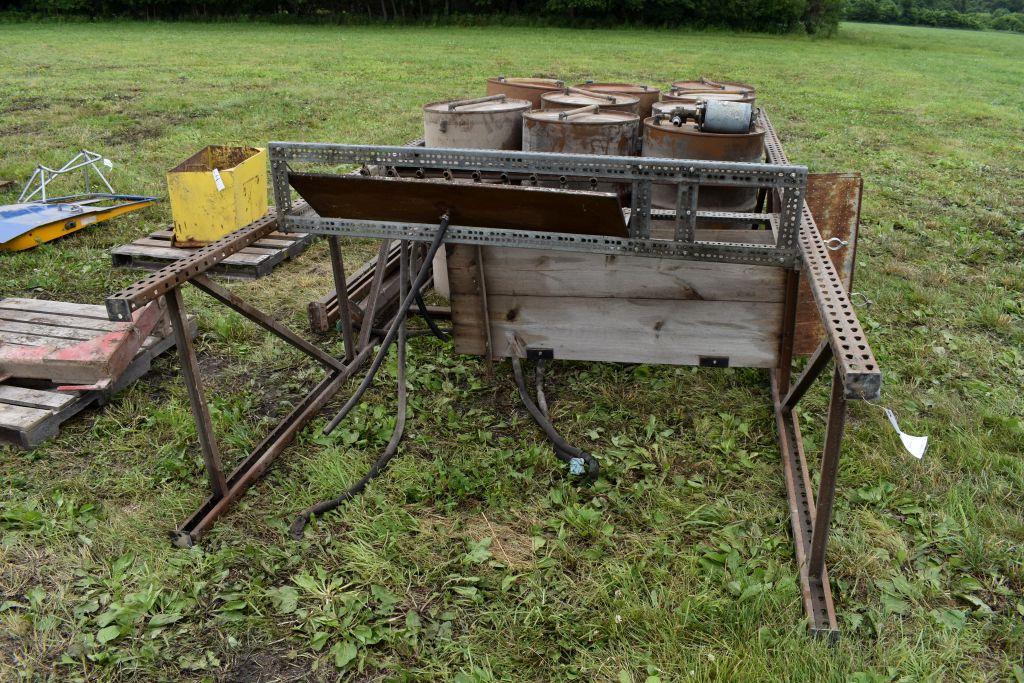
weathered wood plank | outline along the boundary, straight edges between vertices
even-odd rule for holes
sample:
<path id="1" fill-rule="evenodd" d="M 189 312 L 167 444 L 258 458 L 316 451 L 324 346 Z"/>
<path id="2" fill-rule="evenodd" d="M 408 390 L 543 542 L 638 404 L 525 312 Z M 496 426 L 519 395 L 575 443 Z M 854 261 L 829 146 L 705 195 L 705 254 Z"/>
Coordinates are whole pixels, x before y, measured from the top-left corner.
<path id="1" fill-rule="evenodd" d="M 132 242 L 132 245 L 139 246 L 143 246 L 176 250 L 181 249 L 178 258 L 183 258 L 189 256 L 195 249 L 175 247 L 169 241 L 147 238 L 141 238 Z M 277 246 L 268 246 L 260 247 L 258 242 L 235 252 L 257 256 L 264 256 L 277 254 L 280 250 Z M 287 247 L 290 243 L 283 245 Z"/>
<path id="2" fill-rule="evenodd" d="M 109 322 L 108 314 L 104 305 L 87 304 L 32 298 L 6 297 L 0 299 L 0 309 L 27 312 L 34 312 L 58 315 L 68 315 L 76 317 L 100 318 Z"/>
<path id="3" fill-rule="evenodd" d="M 95 337 L 99 331 L 55 325 L 36 324 L 5 320 L 0 316 L 0 332 L 22 334 L 53 339 L 69 339 L 83 341 Z"/>
<path id="4" fill-rule="evenodd" d="M 101 319 L 85 315 L 79 315 L 75 313 L 48 313 L 29 310 L 17 310 L 13 308 L 4 308 L 0 304 L 0 321 L 8 321 L 20 323 L 33 324 L 41 326 L 71 329 L 87 332 L 92 332 L 94 337 L 97 332 L 123 330 L 128 323 L 111 321 L 107 318 Z"/>
<path id="5" fill-rule="evenodd" d="M 251 247 L 264 250 L 277 251 L 281 248 L 286 248 L 292 245 L 295 241 L 295 237 L 289 238 L 283 233 L 276 232 L 253 243 Z M 162 242 L 161 246 L 176 248 L 171 242 L 173 235 L 173 230 L 162 230 L 151 233 L 148 238 L 142 238 L 148 242 Z M 135 240 L 135 244 L 142 243 L 142 240 Z"/>
<path id="6" fill-rule="evenodd" d="M 125 256 L 149 258 L 164 261 L 176 261 L 189 255 L 187 251 L 169 247 L 137 246 L 133 243 L 117 247 L 112 253 L 119 256 Z M 270 256 L 263 254 L 257 255 L 242 253 L 235 253 L 223 260 L 222 263 L 227 264 L 249 265 L 255 266 L 260 264 Z"/>
<path id="7" fill-rule="evenodd" d="M 453 335 L 456 352 L 483 356 L 487 351 L 487 332 L 482 317 L 483 305 L 479 278 L 478 253 L 476 247 L 469 245 L 446 245 L 453 326 Z"/>
<path id="8" fill-rule="evenodd" d="M 0 428 L 22 432 L 31 431 L 55 413 L 49 409 L 28 407 L 0 402 Z"/>
<path id="9" fill-rule="evenodd" d="M 694 234 L 694 239 L 699 242 L 724 242 L 746 244 L 773 245 L 776 238 L 771 230 L 744 228 L 738 226 L 734 228 L 718 228 L 714 229 L 698 228 Z M 651 225 L 651 238 L 670 240 L 675 238 L 675 220 L 652 220 Z"/>
<path id="10" fill-rule="evenodd" d="M 24 334 L 0 330 L 0 341 L 6 344 L 33 347 L 45 347 L 55 349 L 64 349 L 73 347 L 82 344 L 83 340 L 49 337 L 45 337 L 34 334 Z"/>
<path id="11" fill-rule="evenodd" d="M 62 408 L 77 399 L 77 394 L 68 392 L 60 392 L 29 388 L 0 383 L 0 405 L 11 405 L 48 410 Z"/>
<path id="12" fill-rule="evenodd" d="M 535 297 L 488 295 L 488 304 L 494 357 L 506 357 L 511 352 L 506 338 L 509 332 L 517 334 L 527 347 L 548 348 L 553 350 L 555 358 L 578 360 L 649 363 L 676 365 L 698 365 L 702 356 L 727 357 L 731 366 L 771 368 L 776 365 L 782 312 L 782 303 L 564 297 Z M 456 351 L 473 352 L 461 347 L 456 336 Z"/>
<path id="13" fill-rule="evenodd" d="M 567 296 L 734 301 L 782 302 L 783 296 L 784 272 L 781 268 L 738 264 L 714 263 L 568 252 L 486 247 L 484 252 L 486 263 L 486 289 L 489 294 L 537 296 Z M 465 255 L 459 250 L 458 257 L 449 262 L 449 277 L 463 281 L 475 274 L 475 264 L 469 266 Z M 464 285 L 452 290 L 465 291 Z"/>

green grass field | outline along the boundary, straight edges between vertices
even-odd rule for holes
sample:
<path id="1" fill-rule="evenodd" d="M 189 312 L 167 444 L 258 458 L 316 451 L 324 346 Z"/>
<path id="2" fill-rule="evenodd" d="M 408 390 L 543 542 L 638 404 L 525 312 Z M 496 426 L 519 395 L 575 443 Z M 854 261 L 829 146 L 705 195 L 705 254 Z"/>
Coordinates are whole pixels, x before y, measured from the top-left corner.
<path id="1" fill-rule="evenodd" d="M 555 422 L 569 438 L 594 450 L 605 472 L 594 488 L 579 490 L 570 483 L 516 397 L 507 363 L 488 382 L 481 363 L 427 337 L 411 341 L 410 420 L 400 457 L 365 496 L 311 526 L 301 544 L 286 536 L 292 514 L 361 476 L 390 433 L 394 394 L 381 388 L 329 439 L 313 425 L 193 551 L 173 550 L 165 535 L 200 503 L 206 488 L 188 400 L 171 357 L 108 406 L 67 423 L 59 437 L 28 453 L 0 446 L 0 679 L 109 680 L 511 680 L 1024 680 L 1024 398 L 1024 36 L 845 24 L 835 40 L 670 31 L 579 31 L 508 28 L 353 28 L 226 24 L 0 24 L 0 178 L 23 181 L 39 161 L 56 165 L 84 146 L 112 157 L 119 190 L 165 195 L 164 172 L 206 143 L 263 144 L 273 139 L 395 144 L 419 135 L 421 103 L 481 93 L 489 75 L 548 75 L 657 83 L 700 74 L 755 83 L 792 159 L 815 170 L 858 170 L 867 180 L 855 287 L 876 302 L 860 312 L 884 374 L 883 403 L 896 409 L 905 430 L 933 439 L 923 463 L 904 454 L 878 407 L 852 405 L 829 561 L 843 637 L 833 648 L 806 635 L 764 372 L 567 363 L 556 366 L 551 389 Z M 225 457 L 235 463 L 321 371 L 192 290 L 185 297 L 200 320 L 197 347 Z M 140 276 L 110 269 L 109 249 L 169 223 L 169 205 L 165 203 L 19 255 L 0 255 L 0 294 L 95 302 Z M 305 305 L 330 287 L 323 242 L 263 280 L 230 286 L 300 330 L 305 328 Z M 803 412 L 809 453 L 821 446 L 822 385 Z M 350 267 L 371 252 L 357 244 Z M 319 341 L 337 351 L 335 335 Z"/>

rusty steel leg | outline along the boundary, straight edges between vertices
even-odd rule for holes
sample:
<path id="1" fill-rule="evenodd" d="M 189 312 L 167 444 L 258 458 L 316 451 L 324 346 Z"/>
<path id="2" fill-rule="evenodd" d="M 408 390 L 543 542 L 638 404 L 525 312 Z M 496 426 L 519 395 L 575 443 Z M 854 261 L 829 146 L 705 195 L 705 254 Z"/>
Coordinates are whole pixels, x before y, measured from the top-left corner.
<path id="1" fill-rule="evenodd" d="M 223 497 L 227 488 L 208 407 L 205 400 L 197 370 L 197 363 L 184 311 L 184 305 L 179 287 L 174 287 L 165 294 L 168 312 L 172 325 L 179 354 L 182 376 L 187 389 L 200 443 L 213 497 L 218 498 Z"/>
<path id="2" fill-rule="evenodd" d="M 820 580 L 823 575 L 825 567 L 825 554 L 832 516 L 835 495 L 840 454 L 847 413 L 847 406 L 843 380 L 838 371 L 833 373 L 832 387 L 822 460 L 819 488 L 816 500 L 816 512 L 814 522 L 808 571 L 810 576 Z"/>
<path id="3" fill-rule="evenodd" d="M 350 303 L 343 256 L 339 236 L 333 235 L 328 237 L 332 271 L 342 330 L 345 350 L 345 361 L 350 363 L 355 354 L 354 334 L 350 309 Z"/>
<path id="4" fill-rule="evenodd" d="M 362 327 L 360 333 L 359 344 L 360 350 L 368 344 L 377 310 L 378 301 L 386 269 L 386 265 L 391 243 L 391 239 L 383 239 L 379 248 L 374 274 L 362 321 Z"/>
<path id="5" fill-rule="evenodd" d="M 827 365 L 831 358 L 831 349 L 827 340 L 821 342 L 810 358 L 807 365 L 789 389 L 782 402 L 784 410 L 788 411 L 793 409 Z"/>
<path id="6" fill-rule="evenodd" d="M 827 572 L 824 565 L 818 578 L 809 574 L 809 558 L 815 518 L 815 506 L 809 472 L 804 454 L 798 419 L 795 412 L 783 410 L 777 377 L 773 375 L 771 382 L 780 450 L 783 460 L 785 484 L 790 512 L 791 525 L 804 607 L 808 620 L 809 629 L 813 635 L 836 639 L 839 633 Z"/>
<path id="7" fill-rule="evenodd" d="M 189 280 L 192 284 L 215 299 L 226 305 L 329 368 L 340 370 L 345 369 L 345 364 L 301 337 L 286 326 L 249 304 L 233 293 L 210 280 L 204 275 L 195 275 Z"/>
<path id="8" fill-rule="evenodd" d="M 784 307 L 781 328 L 778 368 L 778 377 L 779 385 L 783 391 L 788 391 L 790 382 L 797 315 L 800 271 L 796 270 L 789 270 L 786 274 L 786 278 L 784 290 Z"/>
<path id="9" fill-rule="evenodd" d="M 175 545 L 181 547 L 191 547 L 240 496 L 263 474 L 273 461 L 291 442 L 297 433 L 307 425 L 350 377 L 365 363 L 373 349 L 373 344 L 367 344 L 342 371 L 332 372 L 323 380 L 288 414 L 231 474 L 227 481 L 227 489 L 222 496 L 211 496 L 171 537 Z"/>
<path id="10" fill-rule="evenodd" d="M 834 638 L 838 636 L 838 628 L 827 573 L 823 563 L 819 573 L 812 576 L 808 568 L 815 522 L 815 505 L 809 473 L 803 450 L 802 439 L 796 414 L 784 405 L 783 396 L 790 396 L 790 381 L 795 334 L 799 285 L 799 272 L 787 273 L 778 367 L 771 375 L 771 385 L 780 451 L 783 462 L 784 477 L 790 511 L 791 525 L 804 607 L 812 634 Z M 809 376 L 808 370 L 817 363 L 814 359 L 798 380 L 795 388 L 801 386 Z M 825 351 L 830 350 L 826 342 Z M 821 353 L 827 359 L 829 354 Z"/>

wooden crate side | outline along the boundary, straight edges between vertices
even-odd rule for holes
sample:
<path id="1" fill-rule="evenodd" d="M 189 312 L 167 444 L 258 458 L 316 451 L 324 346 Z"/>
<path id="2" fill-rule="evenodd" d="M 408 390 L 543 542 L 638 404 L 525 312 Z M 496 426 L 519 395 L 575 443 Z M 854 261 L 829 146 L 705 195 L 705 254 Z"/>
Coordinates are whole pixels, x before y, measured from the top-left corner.
<path id="1" fill-rule="evenodd" d="M 528 347 L 552 349 L 555 357 L 564 359 L 691 365 L 701 364 L 702 357 L 728 358 L 729 366 L 774 367 L 777 362 L 785 272 L 782 268 L 601 255 L 523 249 L 483 248 L 486 307 L 482 305 L 476 248 L 456 245 L 448 249 L 448 269 L 451 286 L 455 349 L 458 353 L 485 354 L 488 328 L 483 322 L 486 309 L 494 357 L 509 356 L 507 334 L 516 333 Z"/>
<path id="2" fill-rule="evenodd" d="M 494 357 L 505 357 L 511 354 L 507 338 L 509 333 L 517 334 L 527 348 L 551 349 L 558 359 L 685 365 L 700 365 L 702 357 L 726 358 L 730 366 L 770 368 L 776 366 L 782 310 L 781 303 L 569 297 L 515 297 L 504 295 L 488 295 Z"/>

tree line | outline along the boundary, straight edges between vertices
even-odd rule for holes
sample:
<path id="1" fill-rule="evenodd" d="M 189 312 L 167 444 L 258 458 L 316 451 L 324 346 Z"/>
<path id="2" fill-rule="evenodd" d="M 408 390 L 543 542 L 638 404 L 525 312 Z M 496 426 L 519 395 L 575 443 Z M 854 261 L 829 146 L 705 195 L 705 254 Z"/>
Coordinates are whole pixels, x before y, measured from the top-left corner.
<path id="1" fill-rule="evenodd" d="M 7 0 L 8 11 L 21 15 L 40 16 L 120 17 L 150 19 L 215 19 L 240 17 L 348 23 L 494 23 L 590 27 L 630 25 L 716 27 L 775 33 L 802 32 L 831 35 L 842 18 L 856 21 L 1024 32 L 1024 0 Z"/>
<path id="2" fill-rule="evenodd" d="M 990 29 L 1008 31 L 1024 32 L 1024 0 L 847 0 L 845 18 L 856 21 L 973 29 Z"/>
<path id="3" fill-rule="evenodd" d="M 716 27 L 775 33 L 798 32 L 832 34 L 835 30 L 842 13 L 843 0 L 8 0 L 8 6 L 17 13 L 34 16 L 55 16 L 118 17 L 148 19 L 197 20 L 239 17 L 349 23 L 381 22 L 390 23 L 485 23 L 536 24 L 593 27 L 630 25 Z"/>

